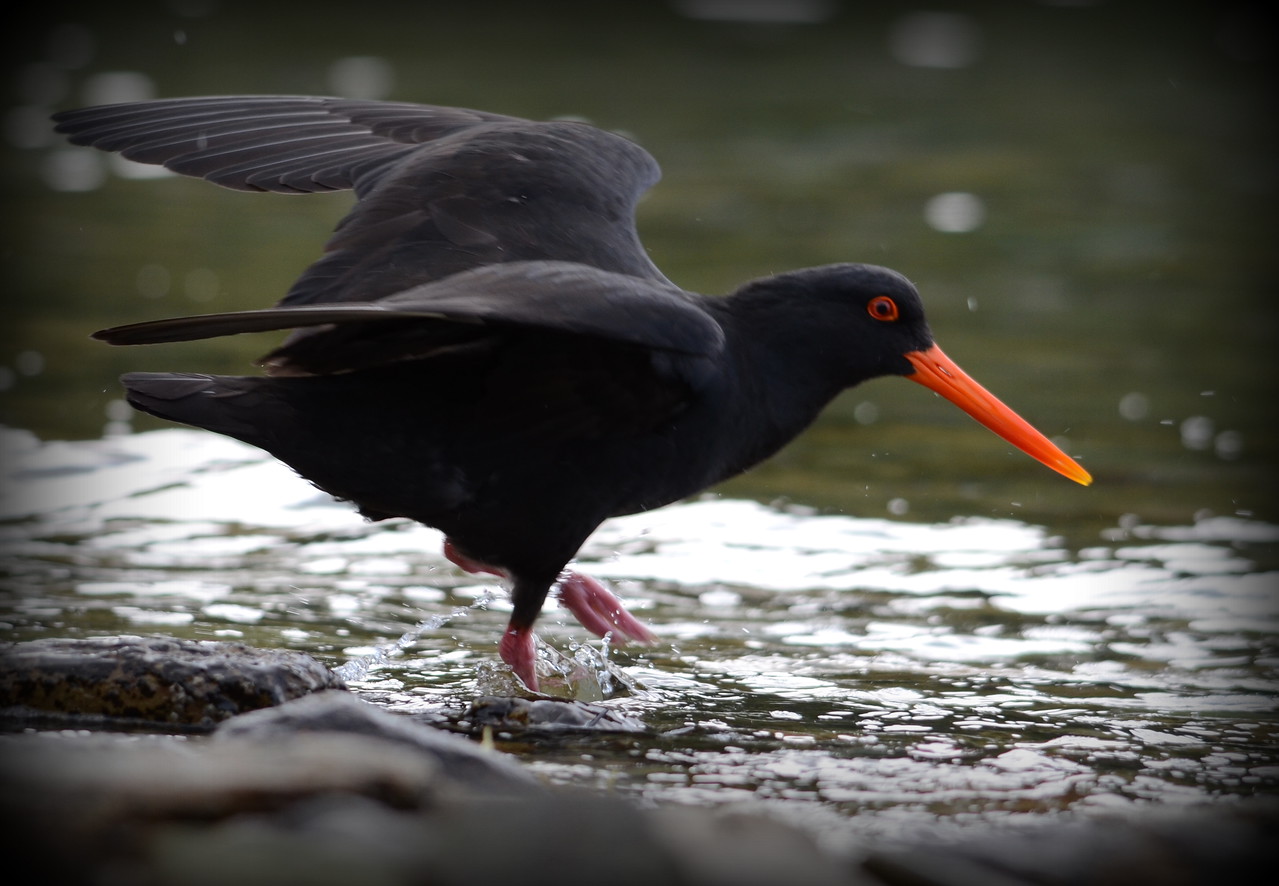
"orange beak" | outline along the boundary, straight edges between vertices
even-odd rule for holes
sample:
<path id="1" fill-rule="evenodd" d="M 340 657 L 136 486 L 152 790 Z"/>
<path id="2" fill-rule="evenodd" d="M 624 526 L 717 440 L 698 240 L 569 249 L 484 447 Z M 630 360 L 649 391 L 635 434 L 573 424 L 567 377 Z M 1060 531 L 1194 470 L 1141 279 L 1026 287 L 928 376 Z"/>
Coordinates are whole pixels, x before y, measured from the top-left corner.
<path id="1" fill-rule="evenodd" d="M 990 430 L 1050 468 L 1078 483 L 1088 486 L 1092 481 L 1090 474 L 1028 423 L 982 387 L 934 345 L 926 350 L 910 352 L 904 355 L 915 368 L 915 373 L 906 377 L 923 385 L 949 400 Z"/>

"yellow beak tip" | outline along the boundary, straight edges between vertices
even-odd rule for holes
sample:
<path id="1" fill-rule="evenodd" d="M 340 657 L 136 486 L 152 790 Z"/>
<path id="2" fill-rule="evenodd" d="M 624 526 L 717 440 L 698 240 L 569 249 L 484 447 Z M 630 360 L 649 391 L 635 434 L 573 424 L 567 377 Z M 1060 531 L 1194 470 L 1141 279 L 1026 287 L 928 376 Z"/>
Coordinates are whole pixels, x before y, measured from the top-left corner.
<path id="1" fill-rule="evenodd" d="M 1049 466 L 1067 478 L 1083 486 L 1090 486 L 1093 481 L 1092 475 L 1071 459 L 1064 465 L 1057 465 L 1049 464 Z"/>

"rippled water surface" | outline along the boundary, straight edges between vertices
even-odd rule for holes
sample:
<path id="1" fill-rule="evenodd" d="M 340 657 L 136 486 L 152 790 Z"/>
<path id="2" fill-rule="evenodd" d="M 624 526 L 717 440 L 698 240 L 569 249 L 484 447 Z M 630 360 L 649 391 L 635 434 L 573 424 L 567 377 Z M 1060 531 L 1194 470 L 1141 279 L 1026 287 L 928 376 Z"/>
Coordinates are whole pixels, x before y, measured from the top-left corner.
<path id="1" fill-rule="evenodd" d="M 1124 3 L 968 4 L 961 13 L 899 4 L 600 4 L 553 16 L 537 4 L 363 4 L 360 12 L 227 2 L 34 9 L 7 59 L 2 155 L 7 217 L 0 384 L 4 444 L 2 637 L 163 634 L 297 648 L 364 673 L 356 688 L 378 702 L 454 726 L 479 694 L 510 692 L 495 651 L 509 606 L 500 586 L 455 571 L 442 557 L 437 533 L 406 523 L 366 524 L 254 449 L 131 415 L 114 379 L 131 369 L 244 373 L 279 337 L 249 336 L 127 350 L 88 341 L 92 329 L 162 316 L 267 306 L 316 258 L 350 197 L 237 194 L 68 147 L 49 131 L 49 111 L 93 102 L 194 94 L 331 93 L 455 105 L 537 118 L 567 115 L 628 132 L 658 157 L 665 176 L 638 207 L 642 239 L 666 275 L 692 291 L 727 292 L 749 277 L 843 260 L 889 264 L 917 282 L 939 344 L 964 368 L 1082 462 L 1098 480 L 1086 489 L 1049 473 L 917 386 L 886 378 L 843 394 L 809 432 L 757 470 L 698 500 L 605 524 L 582 552 L 579 567 L 608 581 L 662 639 L 648 650 L 605 647 L 550 605 L 539 625 L 546 666 L 571 675 L 560 686 L 643 731 L 528 735 L 500 743 L 551 779 L 681 804 L 763 803 L 833 841 L 1218 802 L 1275 790 L 1279 590 L 1273 210 L 1277 194 L 1270 29 L 1243 6 Z M 804 10 L 789 22 L 724 21 L 728 8 Z"/>
<path id="2" fill-rule="evenodd" d="M 1279 788 L 1276 748 L 1276 573 L 1258 568 L 1279 550 L 1279 526 L 1237 518 L 1209 518 L 1184 526 L 1115 525 L 1085 547 L 1070 546 L 1038 525 L 973 517 L 933 524 L 836 516 L 713 496 L 605 524 L 583 550 L 578 567 L 609 580 L 662 639 L 651 649 L 609 649 L 551 605 L 539 625 L 545 653 L 580 661 L 573 691 L 600 703 L 620 719 L 644 724 L 642 733 L 519 733 L 503 744 L 552 780 L 686 804 L 763 803 L 838 842 L 852 839 L 842 823 L 856 815 L 858 836 L 880 838 L 971 824 L 1133 810 L 1148 804 L 1219 802 Z M 353 685 L 372 700 L 446 725 L 458 722 L 477 695 L 511 689 L 494 648 L 509 609 L 500 587 L 457 572 L 440 556 L 440 534 L 410 523 L 369 525 L 254 449 L 203 432 L 171 430 L 94 441 L 40 445 L 29 433 L 6 432 L 5 552 L 13 582 L 5 619 L 10 638 L 156 633 L 304 649 L 335 667 L 386 656 Z"/>

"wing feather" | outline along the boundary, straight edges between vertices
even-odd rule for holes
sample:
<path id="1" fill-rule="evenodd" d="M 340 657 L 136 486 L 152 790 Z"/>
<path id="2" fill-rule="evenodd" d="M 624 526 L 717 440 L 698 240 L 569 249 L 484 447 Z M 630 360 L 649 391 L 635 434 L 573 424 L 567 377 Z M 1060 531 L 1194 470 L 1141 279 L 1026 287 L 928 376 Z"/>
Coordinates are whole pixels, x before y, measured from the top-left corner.
<path id="1" fill-rule="evenodd" d="M 724 332 L 697 297 L 655 282 L 562 262 L 526 262 L 482 267 L 401 292 L 377 302 L 306 305 L 161 319 L 100 330 L 94 337 L 112 344 L 125 345 L 195 340 L 234 334 L 289 329 L 301 330 L 264 359 L 283 372 L 307 373 L 345 371 L 425 356 L 442 344 L 455 345 L 461 340 L 474 341 L 491 332 L 506 333 L 526 329 L 603 339 L 655 350 L 705 357 L 717 355 L 724 345 Z"/>
<path id="2" fill-rule="evenodd" d="M 652 156 L 630 140 L 583 123 L 539 122 L 472 110 L 438 106 L 300 96 L 224 96 L 116 104 L 56 113 L 56 128 L 76 144 L 89 145 L 234 189 L 295 194 L 354 189 L 359 200 L 339 225 L 323 256 L 297 280 L 280 305 L 375 301 L 466 270 L 503 262 L 563 261 L 667 283 L 641 246 L 633 214 L 640 195 L 660 177 Z"/>

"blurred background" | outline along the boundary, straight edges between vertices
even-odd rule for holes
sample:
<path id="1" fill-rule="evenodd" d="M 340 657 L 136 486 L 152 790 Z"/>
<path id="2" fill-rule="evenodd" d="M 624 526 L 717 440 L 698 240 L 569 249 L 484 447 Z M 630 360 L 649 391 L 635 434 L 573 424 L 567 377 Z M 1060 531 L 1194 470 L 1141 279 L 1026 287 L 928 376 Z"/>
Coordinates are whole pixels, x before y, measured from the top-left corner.
<path id="1" fill-rule="evenodd" d="M 0 589 L 4 639 L 152 633 L 303 650 L 334 666 L 389 647 L 404 654 L 356 684 L 367 699 L 446 722 L 489 688 L 505 597 L 441 560 L 438 534 L 402 523 L 367 525 L 262 455 L 208 434 L 134 434 L 159 427 L 124 404 L 115 377 L 131 369 L 250 373 L 277 334 L 120 350 L 88 339 L 100 327 L 167 316 L 273 304 L 319 252 L 351 195 L 282 196 L 231 192 L 59 141 L 47 120 L 54 109 L 154 97 L 246 93 L 332 94 L 473 107 L 521 117 L 583 119 L 633 136 L 663 164 L 664 178 L 639 206 L 639 229 L 658 266 L 684 288 L 720 294 L 757 275 L 844 260 L 887 264 L 918 283 L 939 345 L 978 380 L 1080 460 L 1097 479 L 1086 489 L 1049 472 L 917 385 L 883 378 L 843 394 L 812 429 L 769 462 L 705 499 L 607 523 L 582 552 L 583 568 L 610 580 L 663 641 L 614 658 L 627 675 L 616 708 L 645 722 L 644 736 L 549 739 L 508 748 L 552 780 L 695 805 L 761 800 L 832 836 L 919 835 L 952 825 L 1043 823 L 1237 799 L 1275 790 L 1279 526 L 1277 499 L 1274 34 L 1261 4 L 1112 2 L 856 3 L 837 0 L 688 0 L 642 3 L 251 3 L 244 0 L 158 0 L 148 3 L 48 3 L 5 32 L 3 146 L 5 319 L 0 330 L 0 441 L 13 494 L 0 493 L 0 537 L 10 578 Z M 578 661 L 608 661 L 553 607 L 538 624 L 543 638 Z"/>
<path id="2" fill-rule="evenodd" d="M 95 328 L 155 317 L 268 306 L 314 258 L 351 195 L 289 197 L 233 193 L 59 141 L 46 121 L 51 110 L 95 103 L 198 94 L 259 93 L 333 94 L 474 107 L 517 116 L 578 118 L 631 135 L 659 159 L 665 176 L 639 208 L 640 231 L 658 266 L 686 289 L 721 294 L 753 276 L 834 261 L 868 261 L 901 270 L 921 288 L 939 344 L 977 379 L 1079 458 L 1098 480 L 1082 489 L 1048 473 L 918 387 L 887 378 L 844 394 L 816 428 L 763 468 L 728 485 L 729 493 L 866 515 L 945 519 L 956 514 L 1018 517 L 1085 540 L 1125 519 L 1186 524 L 1207 513 L 1275 519 L 1275 327 L 1273 35 L 1258 4 L 1169 4 L 1075 0 L 948 4 L 846 3 L 835 0 L 679 0 L 645 3 L 263 4 L 231 0 L 170 0 L 139 4 L 62 3 L 35 10 L 5 37 L 3 323 L 0 329 L 0 422 L 51 439 L 82 439 L 156 426 L 123 405 L 114 377 L 137 368 L 248 373 L 272 336 L 117 350 L 87 339 Z"/>

